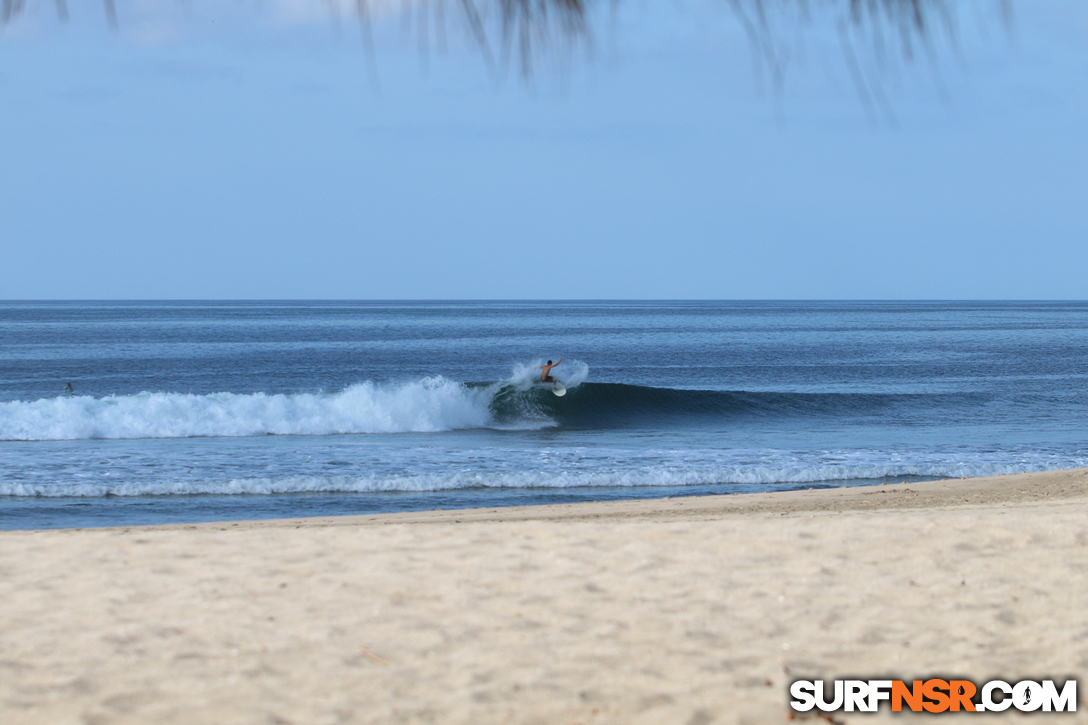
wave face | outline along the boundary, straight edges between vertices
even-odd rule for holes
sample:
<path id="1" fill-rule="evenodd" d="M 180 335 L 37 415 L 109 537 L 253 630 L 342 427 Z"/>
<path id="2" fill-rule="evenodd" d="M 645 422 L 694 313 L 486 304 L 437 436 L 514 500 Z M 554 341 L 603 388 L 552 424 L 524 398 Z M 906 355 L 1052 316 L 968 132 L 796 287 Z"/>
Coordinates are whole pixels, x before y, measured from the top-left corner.
<path id="1" fill-rule="evenodd" d="M 689 390 L 607 383 L 588 383 L 580 386 L 561 399 L 543 387 L 527 391 L 511 387 L 500 388 L 494 395 L 489 407 L 497 421 L 547 420 L 561 427 L 571 429 L 613 429 L 631 427 L 664 427 L 734 422 L 756 418 L 788 419 L 817 417 L 862 418 L 883 415 L 893 411 L 926 410 L 961 403 L 966 398 L 982 397 L 963 395 L 800 393 Z"/>

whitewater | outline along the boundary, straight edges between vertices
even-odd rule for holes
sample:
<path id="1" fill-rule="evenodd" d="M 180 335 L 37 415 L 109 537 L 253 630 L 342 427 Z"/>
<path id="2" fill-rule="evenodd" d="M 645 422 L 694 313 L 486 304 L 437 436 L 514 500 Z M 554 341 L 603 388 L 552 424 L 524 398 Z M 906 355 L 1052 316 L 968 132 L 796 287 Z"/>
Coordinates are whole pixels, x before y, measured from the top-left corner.
<path id="1" fill-rule="evenodd" d="M 510 470 L 500 465 L 489 470 L 461 471 L 435 470 L 407 475 L 396 471 L 376 471 L 365 475 L 295 476 L 216 479 L 180 475 L 168 480 L 141 480 L 140 472 L 132 469 L 91 481 L 71 480 L 60 484 L 7 480 L 0 482 L 0 496 L 71 498 L 216 495 L 221 496 L 289 494 L 402 494 L 493 490 L 501 502 L 506 491 L 565 491 L 584 498 L 617 498 L 639 490 L 691 489 L 685 492 L 749 492 L 766 490 L 767 485 L 797 488 L 834 485 L 985 476 L 1088 466 L 1088 457 L 1064 460 L 1056 456 L 1028 458 L 1025 451 L 999 458 L 962 451 L 919 452 L 910 462 L 901 460 L 902 451 L 826 451 L 818 454 L 760 449 L 725 458 L 706 451 L 654 451 L 639 463 L 617 457 L 593 470 L 572 470 L 568 467 L 541 462 L 532 470 Z M 752 459 L 760 459 L 760 465 L 751 465 Z"/>
<path id="2" fill-rule="evenodd" d="M 486 427 L 491 423 L 486 391 L 473 391 L 460 384 L 436 377 L 401 385 L 380 385 L 368 381 L 331 394 L 244 394 L 218 393 L 207 395 L 144 392 L 136 395 L 98 398 L 82 396 L 0 404 L 0 440 L 22 441 L 256 436 L 263 435 L 323 435 L 438 431 Z"/>
<path id="3" fill-rule="evenodd" d="M 238 394 L 223 392 L 208 395 L 142 392 L 136 395 L 103 397 L 71 396 L 26 402 L 14 401 L 0 403 L 0 440 L 23 441 L 212 437 L 230 437 L 272 435 L 330 435 L 448 431 L 478 428 L 535 428 L 555 424 L 525 395 L 533 391 L 539 399 L 548 387 L 534 384 L 535 365 L 521 363 L 506 380 L 489 384 L 468 385 L 436 376 L 403 383 L 361 382 L 338 392 L 325 394 Z M 522 397 L 517 412 L 498 422 L 491 408 L 499 394 Z M 588 377 L 588 365 L 575 360 L 568 365 L 563 381 L 574 391 Z"/>

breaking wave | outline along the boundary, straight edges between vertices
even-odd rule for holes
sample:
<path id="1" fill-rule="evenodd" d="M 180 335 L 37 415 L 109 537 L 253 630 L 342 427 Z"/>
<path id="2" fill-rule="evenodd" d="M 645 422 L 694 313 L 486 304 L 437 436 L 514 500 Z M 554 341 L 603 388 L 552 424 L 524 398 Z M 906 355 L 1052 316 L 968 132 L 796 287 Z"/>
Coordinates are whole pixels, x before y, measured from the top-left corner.
<path id="1" fill-rule="evenodd" d="M 588 366 L 571 360 L 560 378 L 569 393 L 560 398 L 538 380 L 539 370 L 531 365 L 518 366 L 507 380 L 488 383 L 462 383 L 435 376 L 400 384 L 364 382 L 334 393 L 254 394 L 219 393 L 203 395 L 163 392 L 98 398 L 81 396 L 0 403 L 0 440 L 14 441 L 218 437 L 433 432 L 481 428 L 522 429 L 557 427 L 572 429 L 600 429 L 680 427 L 687 425 L 722 424 L 754 418 L 791 418 L 819 416 L 855 418 L 954 403 L 953 396 L 722 391 L 660 388 L 611 383 L 586 383 Z"/>
<path id="2" fill-rule="evenodd" d="M 539 370 L 530 365 L 519 365 L 508 380 L 487 384 L 464 384 L 438 376 L 400 384 L 364 382 L 334 393 L 265 394 L 218 393 L 203 395 L 166 392 L 146 392 L 135 395 L 101 397 L 80 396 L 0 403 L 0 441 L 229 437 L 272 435 L 321 435 L 386 433 L 433 432 L 490 427 L 527 428 L 555 425 L 537 405 L 524 405 L 522 415 L 512 415 L 508 404 L 498 415 L 491 407 L 500 393 L 506 401 L 512 393 L 529 399 L 545 396 L 555 398 L 547 387 L 533 381 Z M 585 363 L 568 363 L 564 383 L 575 389 L 589 373 Z"/>

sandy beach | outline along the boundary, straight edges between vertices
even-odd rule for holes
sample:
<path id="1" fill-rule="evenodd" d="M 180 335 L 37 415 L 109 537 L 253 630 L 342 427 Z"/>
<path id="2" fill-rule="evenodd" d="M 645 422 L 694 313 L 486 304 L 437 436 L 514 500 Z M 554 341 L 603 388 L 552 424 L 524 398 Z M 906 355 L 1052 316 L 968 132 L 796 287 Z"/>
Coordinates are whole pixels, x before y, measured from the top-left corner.
<path id="1" fill-rule="evenodd" d="M 84 530 L 0 532 L 0 723 L 18 724 L 199 723 L 777 723 L 788 719 L 788 684 L 798 678 L 961 676 L 975 681 L 1081 677 L 1088 669 L 1088 469 L 926 483 L 785 493 L 219 524 Z M 879 722 L 894 719 L 884 712 L 874 715 L 835 714 L 838 722 Z M 1044 721 L 1087 722 L 1083 701 L 1075 715 L 1031 716 Z M 1027 717 L 1008 713 L 988 719 L 1015 720 Z"/>

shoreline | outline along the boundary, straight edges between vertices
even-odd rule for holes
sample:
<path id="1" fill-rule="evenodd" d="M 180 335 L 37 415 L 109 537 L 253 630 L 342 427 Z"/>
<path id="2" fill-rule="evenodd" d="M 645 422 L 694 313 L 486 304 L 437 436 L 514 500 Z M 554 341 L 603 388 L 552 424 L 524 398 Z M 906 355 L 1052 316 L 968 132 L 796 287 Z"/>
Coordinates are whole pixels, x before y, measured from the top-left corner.
<path id="1" fill-rule="evenodd" d="M 1016 504 L 1065 499 L 1088 494 L 1088 468 L 1025 473 L 892 484 L 883 484 L 769 492 L 722 494 L 548 504 L 322 516 L 77 528 L 12 530 L 0 533 L 28 533 L 40 531 L 165 530 L 219 529 L 236 526 L 281 528 L 344 526 L 381 526 L 399 524 L 428 524 L 517 521 L 587 521 L 617 519 L 647 520 L 695 517 L 735 516 L 751 513 L 779 514 L 925 508 L 967 505 Z"/>
<path id="2" fill-rule="evenodd" d="M 1062 471 L 867 487 L 487 509 L 175 525 L 0 531 L 0 721 L 24 725 L 190 723 L 593 723 L 783 723 L 792 679 L 895 676 L 907 680 L 939 673 L 975 681 L 1083 677 L 1088 673 L 1088 626 L 1082 617 L 1088 581 L 1088 468 Z M 836 723 L 922 722 L 932 716 L 834 713 Z M 1083 692 L 1076 714 L 1059 716 L 1062 722 L 1087 722 Z M 1020 721 L 1014 713 L 984 715 L 998 721 Z"/>

